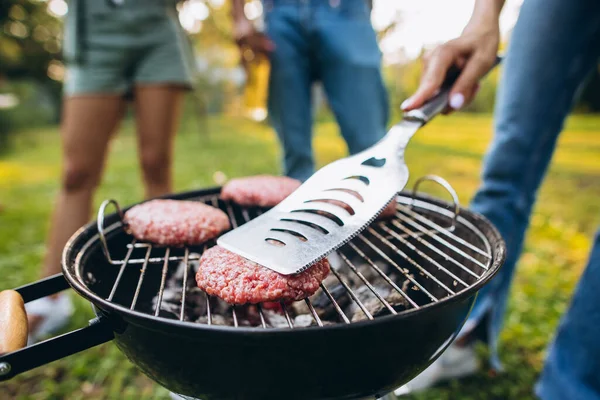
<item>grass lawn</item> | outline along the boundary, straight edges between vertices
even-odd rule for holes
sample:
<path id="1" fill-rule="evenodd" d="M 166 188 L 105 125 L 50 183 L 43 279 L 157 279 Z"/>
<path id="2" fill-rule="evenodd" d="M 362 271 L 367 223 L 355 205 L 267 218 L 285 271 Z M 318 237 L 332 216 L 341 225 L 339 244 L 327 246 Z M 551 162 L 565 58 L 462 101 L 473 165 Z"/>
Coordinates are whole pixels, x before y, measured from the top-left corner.
<path id="1" fill-rule="evenodd" d="M 574 117 L 569 122 L 561 141 L 549 176 L 541 192 L 514 288 L 501 345 L 506 372 L 494 377 L 484 372 L 463 382 L 454 382 L 410 399 L 530 399 L 532 386 L 542 367 L 544 352 L 585 263 L 592 236 L 598 224 L 600 215 L 600 118 L 596 117 Z M 59 175 L 59 144 L 57 128 L 19 134 L 14 150 L 0 159 L 0 291 L 35 280 L 44 250 L 44 240 Z M 112 344 L 106 344 L 30 372 L 0 385 L 0 399 L 168 399 L 167 392 L 137 371 Z M 239 119 L 218 118 L 208 120 L 208 134 L 201 134 L 194 120 L 184 120 L 177 143 L 175 188 L 180 191 L 214 185 L 214 172 L 221 171 L 228 177 L 277 172 L 279 155 L 274 135 L 266 126 Z M 427 173 L 437 174 L 447 179 L 457 190 L 463 203 L 467 204 L 477 186 L 482 156 L 490 139 L 491 117 L 458 115 L 437 120 L 416 135 L 408 150 L 407 159 L 413 179 Z M 120 135 L 113 143 L 107 171 L 96 199 L 98 205 L 104 198 L 114 198 L 123 204 L 139 201 L 142 195 L 132 125 L 126 122 Z M 343 155 L 345 150 L 334 123 L 324 122 L 318 125 L 315 143 L 318 163 L 323 164 Z M 89 304 L 73 295 L 78 310 L 69 328 L 83 327 L 92 316 Z M 424 185 L 422 189 L 445 196 L 433 186 Z"/>

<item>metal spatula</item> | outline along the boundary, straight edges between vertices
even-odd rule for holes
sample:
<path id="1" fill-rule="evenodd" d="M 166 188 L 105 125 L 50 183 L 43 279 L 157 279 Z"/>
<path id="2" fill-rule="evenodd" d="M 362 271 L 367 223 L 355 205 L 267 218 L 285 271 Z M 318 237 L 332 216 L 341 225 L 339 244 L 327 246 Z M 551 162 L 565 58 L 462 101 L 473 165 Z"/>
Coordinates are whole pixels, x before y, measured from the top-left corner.
<path id="1" fill-rule="evenodd" d="M 333 162 L 318 171 L 285 200 L 269 211 L 220 237 L 217 243 L 223 247 L 261 265 L 285 275 L 299 273 L 334 250 L 345 244 L 369 225 L 406 185 L 409 175 L 404 159 L 404 152 L 409 141 L 416 131 L 448 106 L 449 90 L 460 72 L 454 69 L 447 77 L 439 93 L 430 100 L 421 108 L 407 113 L 401 122 L 391 128 L 384 138 L 374 146 L 353 156 Z"/>

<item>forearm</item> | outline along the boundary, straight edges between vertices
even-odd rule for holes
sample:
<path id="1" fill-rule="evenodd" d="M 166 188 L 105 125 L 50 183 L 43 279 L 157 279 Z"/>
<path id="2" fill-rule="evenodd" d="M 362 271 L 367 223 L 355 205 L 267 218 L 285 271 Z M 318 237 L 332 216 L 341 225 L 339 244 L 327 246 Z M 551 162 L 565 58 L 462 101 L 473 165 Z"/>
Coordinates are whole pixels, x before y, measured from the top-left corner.
<path id="1" fill-rule="evenodd" d="M 244 58 L 248 48 L 257 54 L 270 54 L 274 49 L 274 45 L 265 34 L 258 32 L 253 22 L 247 18 L 244 11 L 245 0 L 231 0 L 232 2 L 231 14 L 233 21 L 233 26 L 232 35 L 234 40 L 241 50 Z"/>
<path id="2" fill-rule="evenodd" d="M 232 5 L 231 14 L 233 21 L 233 37 L 235 41 L 238 41 L 244 37 L 250 35 L 254 30 L 253 26 L 246 16 L 244 10 L 245 0 L 232 0 Z"/>
<path id="3" fill-rule="evenodd" d="M 245 20 L 246 18 L 244 11 L 245 0 L 232 0 L 232 4 L 231 15 L 235 23 L 242 20 Z"/>
<path id="4" fill-rule="evenodd" d="M 499 20 L 500 14 L 504 5 L 505 0 L 476 0 L 472 15 L 470 19 L 469 24 L 475 23 L 478 24 L 497 24 Z"/>

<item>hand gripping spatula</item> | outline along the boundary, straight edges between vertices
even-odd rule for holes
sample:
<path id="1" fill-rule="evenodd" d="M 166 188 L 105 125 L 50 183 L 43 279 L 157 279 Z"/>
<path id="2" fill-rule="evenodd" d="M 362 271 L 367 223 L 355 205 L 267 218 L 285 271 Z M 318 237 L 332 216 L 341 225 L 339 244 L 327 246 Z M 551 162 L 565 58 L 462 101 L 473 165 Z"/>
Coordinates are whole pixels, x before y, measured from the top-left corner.
<path id="1" fill-rule="evenodd" d="M 406 113 L 402 121 L 392 127 L 382 140 L 369 149 L 347 158 L 336 161 L 320 169 L 285 200 L 267 212 L 220 237 L 217 244 L 248 259 L 284 275 L 299 273 L 349 241 L 369 225 L 406 185 L 409 174 L 404 158 L 404 152 L 409 141 L 416 131 L 448 106 L 449 90 L 459 74 L 454 69 L 447 77 L 439 93 L 419 109 Z"/>

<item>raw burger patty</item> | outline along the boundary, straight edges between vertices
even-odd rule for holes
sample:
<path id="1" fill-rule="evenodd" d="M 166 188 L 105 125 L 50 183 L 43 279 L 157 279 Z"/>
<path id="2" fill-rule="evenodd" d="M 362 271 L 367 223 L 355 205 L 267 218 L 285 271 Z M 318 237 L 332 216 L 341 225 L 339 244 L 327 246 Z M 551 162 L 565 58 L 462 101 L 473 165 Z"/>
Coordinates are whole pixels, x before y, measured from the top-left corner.
<path id="1" fill-rule="evenodd" d="M 395 216 L 397 212 L 397 208 L 396 210 L 397 202 L 395 198 L 379 215 L 377 219 L 379 219 L 378 220 L 391 218 Z"/>
<path id="2" fill-rule="evenodd" d="M 229 220 L 226 214 L 218 208 L 212 207 L 196 201 L 164 200 L 159 199 L 146 202 L 133 207 L 125 213 L 124 220 L 128 225 L 128 229 L 136 239 L 163 245 L 178 246 L 200 244 L 216 237 L 222 232 L 230 228 Z"/>
<path id="3" fill-rule="evenodd" d="M 295 179 L 283 176 L 279 176 L 259 175 L 259 176 L 232 179 L 222 188 L 221 197 L 224 200 L 229 200 L 243 206 L 248 206 L 273 207 L 281 202 L 300 186 L 301 182 Z"/>
<path id="4" fill-rule="evenodd" d="M 231 304 L 238 304 L 268 302 L 273 302 L 283 300 L 300 300 L 315 293 L 318 289 L 321 282 L 328 274 L 330 270 L 329 262 L 325 259 L 319 261 L 301 273 L 294 275 L 282 275 L 267 268 L 246 259 L 219 246 L 215 246 L 204 252 L 199 263 L 199 267 L 196 277 L 198 287 L 207 293 L 221 298 Z"/>

